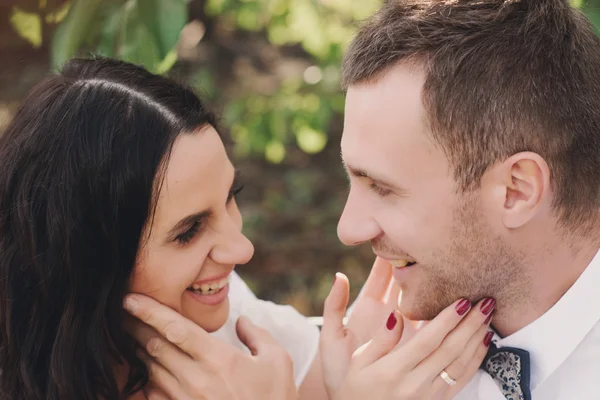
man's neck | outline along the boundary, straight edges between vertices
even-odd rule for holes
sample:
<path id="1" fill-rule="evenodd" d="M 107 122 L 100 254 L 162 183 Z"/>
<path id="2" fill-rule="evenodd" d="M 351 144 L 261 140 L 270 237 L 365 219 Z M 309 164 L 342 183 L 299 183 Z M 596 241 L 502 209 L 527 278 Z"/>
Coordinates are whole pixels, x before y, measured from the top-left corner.
<path id="1" fill-rule="evenodd" d="M 522 329 L 540 317 L 555 305 L 577 280 L 585 270 L 599 250 L 598 240 L 584 242 L 574 245 L 565 244 L 564 237 L 562 243 L 559 238 L 555 243 L 546 243 L 540 246 L 539 251 L 526 265 L 531 275 L 527 286 L 527 293 L 505 301 L 499 298 L 492 324 L 497 333 L 502 337 L 508 336 Z"/>

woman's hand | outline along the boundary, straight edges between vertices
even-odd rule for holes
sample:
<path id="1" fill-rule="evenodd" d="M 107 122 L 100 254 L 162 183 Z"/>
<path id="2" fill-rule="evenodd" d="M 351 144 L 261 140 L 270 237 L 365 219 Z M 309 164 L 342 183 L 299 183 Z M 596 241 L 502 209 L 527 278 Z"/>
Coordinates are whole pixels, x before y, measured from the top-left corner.
<path id="1" fill-rule="evenodd" d="M 493 300 L 483 300 L 468 312 L 465 308 L 472 306 L 467 301 L 460 300 L 449 306 L 402 345 L 396 346 L 402 337 L 404 326 L 402 316 L 394 310 L 372 340 L 353 352 L 344 377 L 340 380 L 339 369 L 334 360 L 325 361 L 330 348 L 345 340 L 347 329 L 343 326 L 340 309 L 345 309 L 344 289 L 348 290 L 348 280 L 343 276 L 337 279 L 326 303 L 321 340 L 321 352 L 323 359 L 325 381 L 331 399 L 348 400 L 370 398 L 381 399 L 451 399 L 463 388 L 477 371 L 486 354 L 491 336 L 487 333 L 494 304 Z M 451 387 L 440 375 L 444 371 L 457 382 Z"/>
<path id="2" fill-rule="evenodd" d="M 146 296 L 136 294 L 128 296 L 125 308 L 142 322 L 136 320 L 131 328 L 131 332 L 146 350 L 147 354 L 141 354 L 150 371 L 150 385 L 144 390 L 148 399 L 194 400 L 198 399 L 215 400 L 296 400 L 297 392 L 294 380 L 292 360 L 284 349 L 280 347 L 268 332 L 252 324 L 249 319 L 242 317 L 237 322 L 237 333 L 242 342 L 248 347 L 252 354 L 247 354 L 225 343 L 210 335 L 198 326 L 171 309 Z"/>
<path id="3" fill-rule="evenodd" d="M 341 327 L 341 322 L 346 315 L 349 298 L 349 284 L 347 278 L 342 274 L 336 274 L 336 280 L 330 293 L 325 302 L 323 315 L 325 324 L 322 328 L 320 346 L 320 357 L 323 370 L 327 372 L 322 374 L 328 393 L 331 397 L 330 388 L 338 387 L 347 373 L 354 351 L 372 339 L 383 325 L 391 312 L 397 309 L 400 288 L 395 282 L 393 276 L 393 268 L 389 262 L 377 256 L 368 277 L 358 297 L 352 307 L 352 311 L 345 326 Z M 403 338 L 410 337 L 415 329 L 408 322 L 404 327 Z"/>

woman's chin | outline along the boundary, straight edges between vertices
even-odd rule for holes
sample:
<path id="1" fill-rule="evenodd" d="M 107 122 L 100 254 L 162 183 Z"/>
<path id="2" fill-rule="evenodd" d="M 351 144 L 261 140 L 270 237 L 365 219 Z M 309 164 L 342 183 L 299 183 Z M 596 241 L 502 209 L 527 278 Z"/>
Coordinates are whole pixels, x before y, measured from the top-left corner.
<path id="1" fill-rule="evenodd" d="M 209 333 L 217 331 L 226 323 L 229 316 L 230 305 L 229 304 L 229 300 L 227 297 L 222 303 L 217 306 L 205 307 L 191 307 L 183 309 L 183 315 L 195 323 Z"/>

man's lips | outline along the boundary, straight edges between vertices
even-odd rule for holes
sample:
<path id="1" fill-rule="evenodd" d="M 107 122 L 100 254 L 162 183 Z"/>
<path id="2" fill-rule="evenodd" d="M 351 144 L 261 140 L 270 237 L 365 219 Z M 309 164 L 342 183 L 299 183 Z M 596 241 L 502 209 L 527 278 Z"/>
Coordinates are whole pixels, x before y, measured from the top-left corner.
<path id="1" fill-rule="evenodd" d="M 412 266 L 416 264 L 416 262 L 405 260 L 407 259 L 402 259 L 404 260 L 391 260 L 389 261 L 392 266 L 396 268 L 404 268 Z"/>
<path id="2" fill-rule="evenodd" d="M 410 257 L 393 256 L 387 255 L 383 255 L 376 253 L 377 257 L 378 257 L 385 260 L 390 263 L 393 267 L 397 268 L 401 268 L 409 266 L 416 264 L 416 260 L 415 260 Z"/>

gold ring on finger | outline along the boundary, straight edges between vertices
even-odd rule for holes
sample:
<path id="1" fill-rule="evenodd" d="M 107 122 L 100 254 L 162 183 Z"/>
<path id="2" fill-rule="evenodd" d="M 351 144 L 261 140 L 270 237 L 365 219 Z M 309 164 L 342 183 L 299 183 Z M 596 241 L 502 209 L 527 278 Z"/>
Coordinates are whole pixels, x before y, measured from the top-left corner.
<path id="1" fill-rule="evenodd" d="M 456 384 L 456 380 L 450 377 L 448 373 L 444 370 L 443 369 L 439 376 L 450 386 L 454 386 Z"/>

